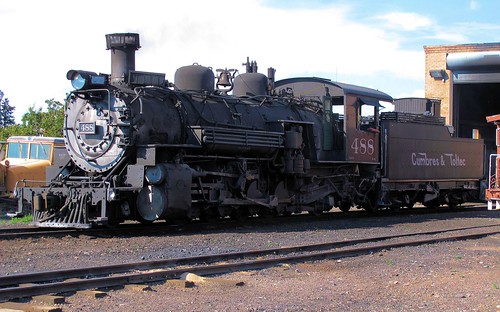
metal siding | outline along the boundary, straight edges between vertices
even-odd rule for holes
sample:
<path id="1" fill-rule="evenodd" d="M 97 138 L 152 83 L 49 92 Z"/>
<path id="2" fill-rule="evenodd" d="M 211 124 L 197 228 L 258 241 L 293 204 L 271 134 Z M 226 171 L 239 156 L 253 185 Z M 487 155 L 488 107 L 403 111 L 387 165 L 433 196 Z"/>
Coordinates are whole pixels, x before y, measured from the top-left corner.
<path id="1" fill-rule="evenodd" d="M 426 110 L 426 102 L 429 101 L 425 98 L 407 98 L 403 99 L 396 99 L 393 103 L 395 107 L 394 110 L 398 112 L 421 114 L 425 112 Z"/>
<path id="2" fill-rule="evenodd" d="M 444 127 L 405 123 L 386 122 L 383 129 L 387 134 L 387 144 L 386 177 L 390 180 L 423 180 L 466 179 L 480 179 L 483 175 L 483 140 L 452 138 L 443 131 L 434 131 L 440 128 L 446 130 Z"/>

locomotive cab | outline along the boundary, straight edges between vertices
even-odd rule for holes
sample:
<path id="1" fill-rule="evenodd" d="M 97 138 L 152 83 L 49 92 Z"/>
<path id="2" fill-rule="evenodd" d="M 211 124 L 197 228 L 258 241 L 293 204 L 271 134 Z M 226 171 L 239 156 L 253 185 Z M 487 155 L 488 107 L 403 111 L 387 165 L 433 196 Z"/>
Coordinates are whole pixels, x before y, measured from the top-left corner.
<path id="1" fill-rule="evenodd" d="M 317 129 L 317 135 L 321 137 L 321 142 L 317 142 L 318 148 L 318 162 L 331 162 L 342 161 L 371 164 L 380 164 L 379 144 L 380 140 L 379 117 L 380 101 L 392 102 L 392 97 L 382 92 L 367 88 L 336 82 L 326 79 L 312 77 L 314 78 L 294 78 L 277 81 L 275 85 L 278 94 L 287 92 L 298 98 L 321 104 L 322 116 L 322 126 Z"/>

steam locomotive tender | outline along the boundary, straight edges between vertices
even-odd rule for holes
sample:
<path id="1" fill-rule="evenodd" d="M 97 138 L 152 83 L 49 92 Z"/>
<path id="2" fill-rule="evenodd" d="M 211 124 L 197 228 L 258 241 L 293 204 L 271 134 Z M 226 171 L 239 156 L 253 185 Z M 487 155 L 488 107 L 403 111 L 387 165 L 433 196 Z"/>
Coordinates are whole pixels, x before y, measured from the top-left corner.
<path id="1" fill-rule="evenodd" d="M 129 219 L 147 223 L 157 220 L 175 221 L 199 218 L 209 220 L 226 217 L 268 216 L 304 212 L 319 214 L 336 206 L 345 211 L 353 207 L 374 211 L 383 207 L 411 207 L 416 201 L 429 205 L 458 204 L 477 194 L 479 181 L 482 177 L 483 141 L 451 138 L 441 118 L 393 113 L 379 116 L 380 101 L 392 102 L 391 96 L 377 90 L 335 82 L 319 78 L 295 78 L 274 82 L 274 69 L 270 68 L 267 77 L 257 72 L 257 63 L 246 61 L 246 72 L 237 76 L 235 70 L 220 70 L 216 81 L 212 69 L 195 64 L 177 69 L 173 84 L 165 80 L 165 74 L 135 71 L 135 51 L 140 48 L 138 33 L 106 34 L 107 47 L 111 52 L 111 75 L 71 69 L 66 76 L 76 89 L 68 96 L 63 132 L 66 148 L 72 159 L 47 186 L 30 186 L 27 180 L 18 190 L 20 202 L 26 201 L 32 205 L 34 224 L 43 227 L 73 227 L 86 228 L 96 225 L 113 225 Z"/>

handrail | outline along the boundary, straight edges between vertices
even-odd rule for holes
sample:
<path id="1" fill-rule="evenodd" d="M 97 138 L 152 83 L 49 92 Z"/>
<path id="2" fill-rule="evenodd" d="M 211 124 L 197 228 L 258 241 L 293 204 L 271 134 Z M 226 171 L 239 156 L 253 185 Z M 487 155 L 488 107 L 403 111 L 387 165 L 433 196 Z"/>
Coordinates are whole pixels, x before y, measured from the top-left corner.
<path id="1" fill-rule="evenodd" d="M 494 181 L 494 186 L 495 188 L 498 187 L 498 181 L 496 175 L 496 173 L 492 175 L 492 170 L 493 158 L 495 158 L 495 166 L 496 168 L 497 161 L 496 161 L 500 156 L 500 154 L 490 154 L 489 161 L 488 183 L 488 189 L 491 189 L 492 187 L 492 181 Z"/>

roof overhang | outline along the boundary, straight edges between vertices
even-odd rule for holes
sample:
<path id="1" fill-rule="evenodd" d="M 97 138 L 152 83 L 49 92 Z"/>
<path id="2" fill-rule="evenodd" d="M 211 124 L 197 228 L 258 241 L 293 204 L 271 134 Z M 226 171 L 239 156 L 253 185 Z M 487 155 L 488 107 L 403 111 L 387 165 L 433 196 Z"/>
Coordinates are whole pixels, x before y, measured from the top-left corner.
<path id="1" fill-rule="evenodd" d="M 452 71 L 453 83 L 496 83 L 500 82 L 500 51 L 485 51 L 483 52 L 473 52 L 451 53 L 447 55 L 447 68 Z"/>
<path id="2" fill-rule="evenodd" d="M 354 85 L 344 83 L 334 82 L 328 79 L 315 77 L 301 77 L 297 78 L 292 78 L 280 80 L 275 82 L 275 88 L 290 84 L 311 83 L 321 84 L 325 86 L 331 86 L 336 87 L 342 90 L 344 94 L 367 98 L 371 98 L 386 102 L 393 102 L 393 98 L 389 95 L 381 91 L 365 87 Z"/>

